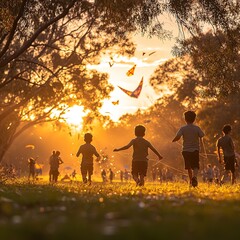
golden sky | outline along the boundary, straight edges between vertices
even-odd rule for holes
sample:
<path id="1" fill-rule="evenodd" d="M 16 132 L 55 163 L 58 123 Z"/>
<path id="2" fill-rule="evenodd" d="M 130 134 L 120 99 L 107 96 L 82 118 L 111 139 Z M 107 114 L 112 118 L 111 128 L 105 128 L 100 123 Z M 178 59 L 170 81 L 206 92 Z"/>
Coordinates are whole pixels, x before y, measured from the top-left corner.
<path id="1" fill-rule="evenodd" d="M 157 67 L 168 59 L 173 57 L 171 51 L 176 38 L 179 33 L 176 23 L 171 20 L 169 16 L 161 17 L 164 22 L 165 29 L 167 29 L 173 33 L 173 37 L 169 40 L 163 40 L 156 37 L 150 38 L 137 34 L 133 38 L 133 40 L 136 45 L 135 55 L 130 58 L 123 56 L 113 56 L 113 60 L 108 56 L 104 56 L 100 64 L 87 66 L 98 71 L 109 73 L 109 83 L 113 85 L 114 89 L 110 95 L 110 99 L 103 100 L 103 106 L 100 111 L 104 115 L 110 116 L 113 121 L 117 121 L 124 114 L 129 113 L 131 114 L 140 109 L 144 110 L 152 105 L 156 99 L 160 98 L 161 96 L 156 94 L 153 88 L 149 84 L 149 79 Z M 69 124 L 78 125 L 77 122 L 81 122 L 82 118 L 85 114 L 80 107 L 75 107 L 67 116 L 67 121 Z M 118 86 L 130 91 L 134 91 L 139 84 L 143 77 L 143 87 L 140 96 L 137 98 L 132 98 L 122 91 Z M 133 67 L 136 64 L 134 75 L 130 77 L 126 75 L 127 71 Z M 110 62 L 114 64 L 110 67 Z M 114 106 L 113 102 L 118 102 Z"/>
<path id="2" fill-rule="evenodd" d="M 111 116 L 112 120 L 117 121 L 119 117 L 126 113 L 133 113 L 140 109 L 145 109 L 153 104 L 153 102 L 161 96 L 158 96 L 149 84 L 149 78 L 154 72 L 155 68 L 168 59 L 173 57 L 171 53 L 171 50 L 179 33 L 177 24 L 167 15 L 161 17 L 161 19 L 164 23 L 165 29 L 172 31 L 173 37 L 169 40 L 162 40 L 156 37 L 150 38 L 139 35 L 134 36 L 133 40 L 136 44 L 136 51 L 134 56 L 130 58 L 122 57 L 116 58 L 112 67 L 109 66 L 110 57 L 103 60 L 99 66 L 95 66 L 98 70 L 109 73 L 110 78 L 109 81 L 115 88 L 111 94 L 111 98 L 109 100 L 105 100 L 100 113 Z M 117 87 L 120 86 L 128 90 L 132 91 L 136 89 L 142 77 L 144 78 L 143 88 L 139 98 L 135 99 L 130 97 Z M 136 65 L 134 76 L 128 77 L 126 73 L 135 63 Z M 120 100 L 118 105 L 113 105 L 112 102 Z M 156 52 L 149 56 L 147 55 L 152 52 Z M 147 53 L 143 56 L 143 52 Z"/>
<path id="3" fill-rule="evenodd" d="M 102 108 L 101 113 L 105 115 L 109 115 L 114 121 L 118 120 L 120 116 L 126 113 L 133 113 L 139 109 L 145 109 L 153 104 L 153 103 L 157 98 L 162 97 L 157 95 L 149 84 L 149 79 L 152 74 L 157 66 L 164 62 L 168 59 L 172 57 L 171 52 L 171 48 L 173 45 L 173 40 L 164 42 L 156 38 L 149 39 L 142 37 L 136 37 L 137 49 L 134 56 L 130 58 L 122 57 L 114 58 L 114 63 L 111 68 L 109 65 L 110 58 L 103 59 L 102 64 L 95 66 L 98 70 L 109 73 L 109 81 L 114 87 L 114 89 L 109 100 L 105 100 Z M 137 99 L 130 97 L 126 94 L 120 89 L 117 87 L 120 86 L 128 90 L 132 91 L 136 89 L 142 77 L 144 78 L 143 88 L 140 95 Z M 135 65 L 136 64 L 134 75 L 130 77 L 126 75 L 127 71 Z M 113 105 L 112 101 L 118 101 L 119 100 L 119 105 Z M 149 56 L 151 52 L 155 52 L 155 53 Z M 143 57 L 143 52 L 146 54 Z"/>

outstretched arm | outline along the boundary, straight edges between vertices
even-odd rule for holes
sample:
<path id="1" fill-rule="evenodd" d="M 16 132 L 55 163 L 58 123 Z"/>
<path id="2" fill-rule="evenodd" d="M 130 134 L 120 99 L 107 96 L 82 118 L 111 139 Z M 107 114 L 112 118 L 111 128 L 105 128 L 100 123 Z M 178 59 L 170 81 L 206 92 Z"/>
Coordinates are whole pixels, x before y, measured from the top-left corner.
<path id="1" fill-rule="evenodd" d="M 160 161 L 162 158 L 163 158 L 155 148 L 150 144 L 149 147 L 158 157 Z"/>
<path id="2" fill-rule="evenodd" d="M 80 146 L 76 155 L 76 157 L 80 157 L 79 156 L 81 153 L 81 148 Z"/>
<path id="3" fill-rule="evenodd" d="M 171 141 L 174 142 L 178 141 L 181 137 L 182 136 L 176 135 L 174 139 Z"/>
<path id="4" fill-rule="evenodd" d="M 183 137 L 183 131 L 181 127 L 176 134 L 176 135 L 172 141 L 172 142 L 176 142 L 177 141 L 181 138 L 182 135 Z"/>
<path id="5" fill-rule="evenodd" d="M 130 143 L 125 146 L 122 146 L 124 147 L 114 149 L 113 151 L 118 151 L 125 150 L 129 148 L 133 145 L 133 141 L 130 142 Z"/>
<path id="6" fill-rule="evenodd" d="M 222 163 L 221 155 L 220 148 L 221 147 L 217 146 L 217 151 L 219 163 Z"/>
<path id="7" fill-rule="evenodd" d="M 97 151 L 95 147 L 94 151 L 95 149 L 94 155 L 97 157 L 96 160 L 98 163 L 100 161 L 101 157 Z"/>
<path id="8" fill-rule="evenodd" d="M 98 163 L 101 159 L 101 156 L 99 156 L 101 155 L 97 156 L 96 160 Z"/>

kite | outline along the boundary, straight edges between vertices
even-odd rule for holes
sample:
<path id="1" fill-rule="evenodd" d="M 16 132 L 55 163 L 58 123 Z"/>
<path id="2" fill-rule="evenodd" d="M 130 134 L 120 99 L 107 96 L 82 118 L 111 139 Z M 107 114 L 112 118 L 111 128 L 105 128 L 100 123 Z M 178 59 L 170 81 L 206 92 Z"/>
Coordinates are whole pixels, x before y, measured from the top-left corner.
<path id="1" fill-rule="evenodd" d="M 152 121 L 150 120 L 144 120 L 144 123 L 150 123 Z"/>
<path id="2" fill-rule="evenodd" d="M 63 169 L 67 170 L 71 170 L 73 168 L 69 166 L 67 166 Z"/>
<path id="3" fill-rule="evenodd" d="M 135 67 L 136 69 L 136 64 L 134 64 L 134 66 L 132 68 L 127 71 L 126 75 L 129 76 L 133 76 L 134 75 Z"/>
<path id="4" fill-rule="evenodd" d="M 134 98 L 138 98 L 141 92 L 143 84 L 143 76 L 138 86 L 134 91 L 130 91 L 122 88 L 123 87 L 118 86 L 119 88 L 129 96 Z"/>
<path id="5" fill-rule="evenodd" d="M 109 66 L 112 67 L 114 63 L 114 61 L 112 57 L 110 57 L 111 61 L 109 62 Z"/>
<path id="6" fill-rule="evenodd" d="M 157 52 L 155 51 L 148 54 L 150 55 L 147 56 L 150 56 L 154 54 L 155 53 Z"/>
<path id="7" fill-rule="evenodd" d="M 118 105 L 119 104 L 119 100 L 115 101 L 112 101 L 113 106 L 114 105 Z"/>
<path id="8" fill-rule="evenodd" d="M 26 144 L 25 148 L 35 149 L 35 146 L 31 144 L 27 145 Z"/>
<path id="9" fill-rule="evenodd" d="M 115 62 L 109 62 L 109 66 L 112 67 L 114 63 Z"/>

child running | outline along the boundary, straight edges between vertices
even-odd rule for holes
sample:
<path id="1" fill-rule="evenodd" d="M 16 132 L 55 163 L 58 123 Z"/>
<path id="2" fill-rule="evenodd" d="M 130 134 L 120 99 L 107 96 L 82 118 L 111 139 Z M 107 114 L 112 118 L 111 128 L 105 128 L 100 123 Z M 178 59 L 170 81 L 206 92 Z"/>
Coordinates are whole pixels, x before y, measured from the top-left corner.
<path id="1" fill-rule="evenodd" d="M 145 136 L 145 132 L 146 130 L 144 126 L 140 125 L 139 125 L 135 127 L 135 134 L 136 138 L 132 139 L 129 144 L 125 146 L 120 148 L 114 149 L 114 151 L 119 151 L 127 149 L 133 146 L 132 167 L 132 174 L 133 178 L 137 185 L 138 186 L 144 186 L 144 178 L 147 174 L 148 162 L 147 155 L 148 157 L 148 148 L 149 148 L 157 155 L 159 160 L 163 159 L 162 158 L 158 151 L 154 148 L 150 142 L 143 138 Z"/>
<path id="2" fill-rule="evenodd" d="M 100 160 L 100 156 L 96 150 L 96 148 L 91 144 L 93 136 L 89 133 L 84 134 L 84 138 L 85 144 L 81 145 L 76 155 L 77 157 L 81 154 L 82 154 L 81 171 L 83 183 L 85 183 L 89 182 L 90 185 L 91 183 L 91 177 L 93 173 L 93 156 L 94 154 L 97 158 L 97 162 L 98 161 Z M 88 179 L 87 177 L 88 175 Z"/>
<path id="3" fill-rule="evenodd" d="M 225 179 L 230 171 L 231 175 L 231 183 L 234 184 L 236 179 L 235 172 L 235 163 L 237 166 L 237 163 L 234 150 L 234 144 L 232 139 L 230 135 L 232 128 L 230 125 L 224 125 L 223 130 L 222 128 L 223 135 L 224 136 L 218 139 L 216 144 L 217 146 L 217 150 L 219 162 L 220 164 L 223 162 L 221 157 L 221 153 L 220 151 L 222 148 L 224 158 L 222 159 L 224 160 L 225 172 L 222 177 L 220 181 L 220 183 L 221 185 L 224 181 L 224 177 Z"/>
<path id="4" fill-rule="evenodd" d="M 197 126 L 193 124 L 196 118 L 196 113 L 192 111 L 188 111 L 184 113 L 185 120 L 187 124 L 187 125 L 181 127 L 178 131 L 175 137 L 172 141 L 173 142 L 178 141 L 182 136 L 183 138 L 183 145 L 182 154 L 184 159 L 185 165 L 185 169 L 188 170 L 189 181 L 191 186 L 195 187 L 199 186 L 198 185 L 197 177 L 199 168 L 199 149 L 200 147 L 199 140 L 201 140 L 204 135 L 203 131 Z"/>

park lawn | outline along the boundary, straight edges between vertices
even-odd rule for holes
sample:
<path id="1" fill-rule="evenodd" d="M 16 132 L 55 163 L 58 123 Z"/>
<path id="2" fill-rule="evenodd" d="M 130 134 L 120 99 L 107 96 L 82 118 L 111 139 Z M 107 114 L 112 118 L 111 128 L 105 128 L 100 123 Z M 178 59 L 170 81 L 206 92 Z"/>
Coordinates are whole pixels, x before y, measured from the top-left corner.
<path id="1" fill-rule="evenodd" d="M 20 180 L 0 185 L 0 239 L 7 240 L 26 240 L 31 239 L 35 240 L 56 239 L 115 239 L 188 239 L 194 240 L 207 239 L 240 239 L 240 185 L 231 186 L 227 184 L 223 186 L 211 185 L 200 183 L 198 189 L 192 189 L 185 183 L 146 183 L 144 188 L 135 187 L 134 183 L 116 183 L 110 184 L 94 183 L 90 186 L 77 182 L 69 183 L 59 183 L 51 185 L 44 181 L 30 183 L 25 180 Z"/>

